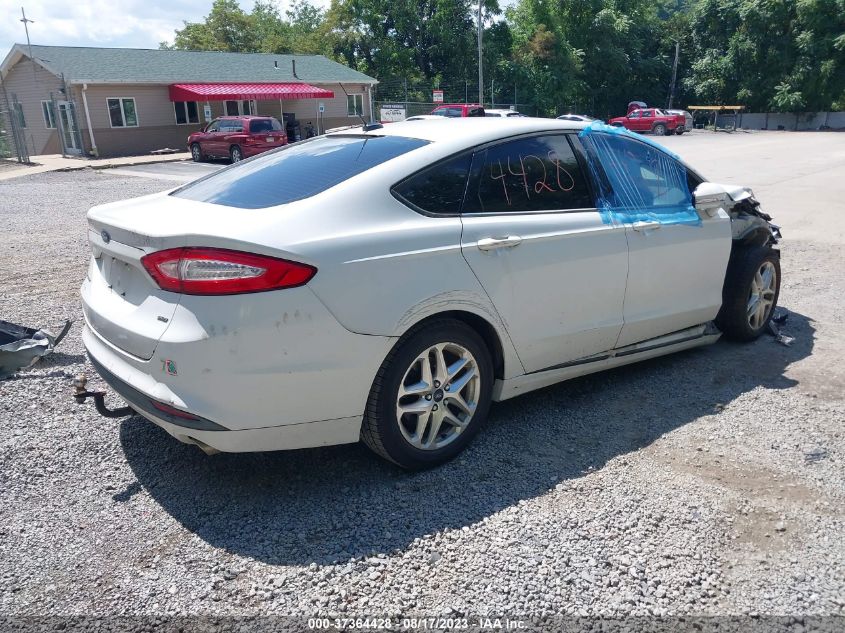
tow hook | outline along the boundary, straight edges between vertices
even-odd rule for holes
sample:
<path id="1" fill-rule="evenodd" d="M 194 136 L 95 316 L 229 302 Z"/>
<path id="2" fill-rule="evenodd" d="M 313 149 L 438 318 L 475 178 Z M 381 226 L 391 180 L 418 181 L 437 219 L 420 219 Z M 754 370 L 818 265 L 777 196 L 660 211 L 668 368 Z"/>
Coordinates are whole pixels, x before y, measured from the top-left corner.
<path id="1" fill-rule="evenodd" d="M 109 418 L 120 418 L 136 414 L 135 410 L 128 406 L 114 409 L 108 409 L 104 403 L 105 392 L 99 391 L 93 392 L 86 390 L 87 378 L 84 374 L 80 374 L 73 379 L 74 394 L 73 396 L 77 403 L 81 404 L 85 402 L 88 397 L 93 398 L 96 409 L 100 415 Z"/>

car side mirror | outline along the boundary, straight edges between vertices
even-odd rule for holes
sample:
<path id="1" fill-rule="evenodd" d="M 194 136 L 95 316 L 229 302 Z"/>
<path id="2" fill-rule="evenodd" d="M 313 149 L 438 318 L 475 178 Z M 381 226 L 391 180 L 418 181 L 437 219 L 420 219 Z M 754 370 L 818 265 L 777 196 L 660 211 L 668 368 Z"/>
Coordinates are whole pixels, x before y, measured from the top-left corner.
<path id="1" fill-rule="evenodd" d="M 704 182 L 697 186 L 693 193 L 693 203 L 697 211 L 701 214 L 711 217 L 715 216 L 720 209 L 729 208 L 732 206 L 729 202 L 729 196 L 723 186 L 714 183 Z"/>

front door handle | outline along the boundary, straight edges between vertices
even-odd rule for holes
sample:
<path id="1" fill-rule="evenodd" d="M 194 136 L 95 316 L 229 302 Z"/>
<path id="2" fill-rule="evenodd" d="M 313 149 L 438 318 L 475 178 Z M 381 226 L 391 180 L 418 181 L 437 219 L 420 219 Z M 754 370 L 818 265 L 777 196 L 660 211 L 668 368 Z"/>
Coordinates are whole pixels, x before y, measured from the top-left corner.
<path id="1" fill-rule="evenodd" d="M 661 223 L 657 221 L 637 221 L 632 224 L 633 230 L 640 232 L 645 232 L 661 228 Z"/>
<path id="2" fill-rule="evenodd" d="M 522 242 L 522 238 L 518 236 L 509 236 L 501 238 L 495 238 L 491 237 L 479 239 L 477 243 L 478 250 L 489 251 L 502 248 L 510 248 L 518 246 Z"/>

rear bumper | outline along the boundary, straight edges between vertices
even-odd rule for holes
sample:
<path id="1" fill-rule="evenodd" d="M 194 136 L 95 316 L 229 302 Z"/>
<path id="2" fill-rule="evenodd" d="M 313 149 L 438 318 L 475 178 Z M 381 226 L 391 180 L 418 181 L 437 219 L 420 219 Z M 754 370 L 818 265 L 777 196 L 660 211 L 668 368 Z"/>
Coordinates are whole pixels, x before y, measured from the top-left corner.
<path id="1" fill-rule="evenodd" d="M 273 150 L 285 146 L 282 144 L 272 144 L 274 145 L 256 146 L 242 146 L 242 152 L 244 157 L 246 158 L 250 157 Z"/>
<path id="2" fill-rule="evenodd" d="M 112 371 L 114 369 L 124 375 L 133 375 L 131 367 L 119 364 L 119 358 L 115 352 L 109 352 L 106 344 L 86 325 L 83 332 L 83 339 L 90 359 L 101 378 L 141 416 L 157 425 L 180 442 L 198 445 L 205 450 L 209 447 L 220 452 L 254 452 L 301 449 L 357 442 L 359 438 L 362 415 L 318 421 L 257 428 L 234 430 L 202 417 L 195 420 L 184 419 L 156 409 L 152 402 L 163 402 L 158 398 L 154 398 L 141 391 Z M 152 389 L 157 393 L 162 394 L 170 389 L 159 383 Z M 134 374 L 135 379 L 145 383 L 145 376 Z"/>
<path id="3" fill-rule="evenodd" d="M 257 294 L 247 298 L 183 296 L 149 361 L 123 351 L 100 335 L 87 317 L 99 306 L 95 303 L 87 307 L 83 342 L 98 372 L 134 409 L 182 441 L 198 441 L 222 451 L 279 450 L 357 441 L 360 424 L 374 376 L 396 338 L 355 334 L 343 328 L 308 287 Z M 200 420 L 184 419 L 154 407 L 153 401 L 198 416 Z"/>

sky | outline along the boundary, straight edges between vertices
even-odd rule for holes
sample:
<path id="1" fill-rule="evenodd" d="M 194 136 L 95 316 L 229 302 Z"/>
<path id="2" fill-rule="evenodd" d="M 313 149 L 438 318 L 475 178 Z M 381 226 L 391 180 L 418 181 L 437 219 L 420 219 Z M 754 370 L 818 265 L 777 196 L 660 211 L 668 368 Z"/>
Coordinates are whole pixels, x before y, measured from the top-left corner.
<path id="1" fill-rule="evenodd" d="M 111 47 L 158 48 L 160 41 L 172 41 L 175 29 L 183 27 L 183 21 L 198 22 L 210 11 L 212 0 L 0 0 L 0 61 L 8 52 L 14 43 L 26 43 L 26 37 L 21 18 L 21 5 L 25 9 L 27 18 L 35 21 L 28 25 L 32 44 Z M 239 0 L 240 5 L 248 12 L 252 8 L 253 0 Z M 331 0 L 311 0 L 316 6 L 327 7 Z M 282 12 L 289 6 L 289 0 L 276 0 Z"/>
<path id="2" fill-rule="evenodd" d="M 27 18 L 35 22 L 28 24 L 32 44 L 79 46 L 147 48 L 158 48 L 160 42 L 173 40 L 175 30 L 182 27 L 185 21 L 198 22 L 210 11 L 213 0 L 0 0 L 0 61 L 8 52 L 14 43 L 26 43 L 26 37 L 21 17 L 21 5 L 25 9 Z M 238 0 L 246 12 L 252 9 L 255 0 Z M 275 0 L 283 14 L 291 0 Z M 327 8 L 331 0 L 311 0 L 314 5 Z M 513 0 L 500 0 L 500 6 L 511 5 Z"/>

